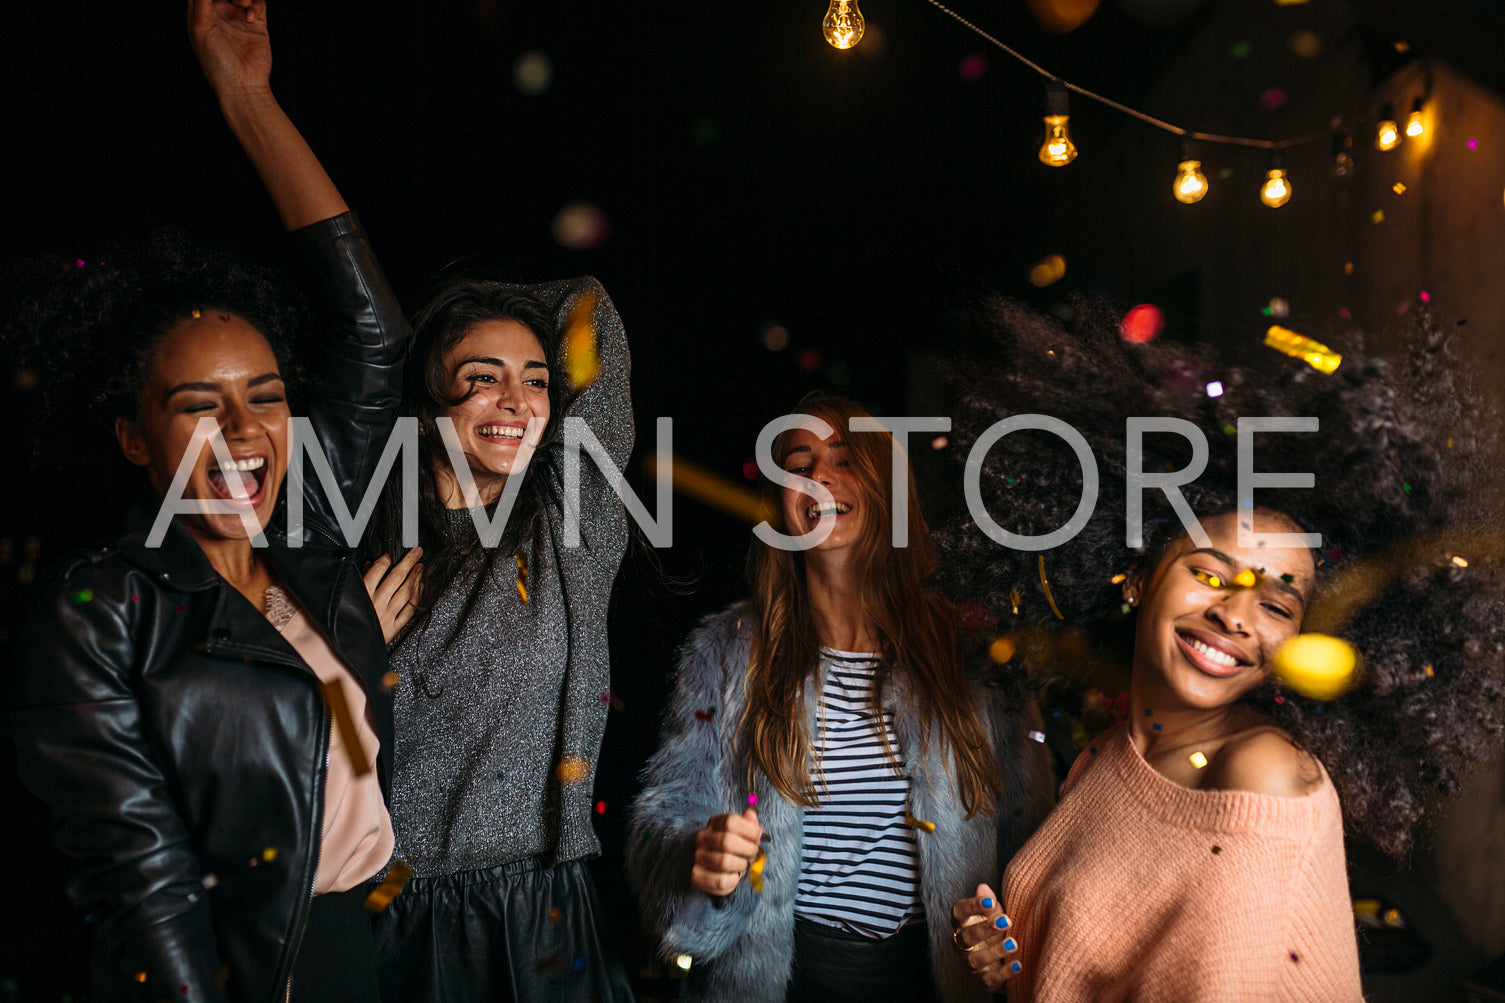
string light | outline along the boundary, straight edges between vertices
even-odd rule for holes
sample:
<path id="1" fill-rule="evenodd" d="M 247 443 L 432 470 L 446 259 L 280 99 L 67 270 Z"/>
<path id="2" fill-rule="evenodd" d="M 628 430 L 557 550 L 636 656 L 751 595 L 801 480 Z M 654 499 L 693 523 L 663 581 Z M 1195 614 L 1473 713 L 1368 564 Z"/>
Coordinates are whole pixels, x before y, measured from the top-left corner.
<path id="1" fill-rule="evenodd" d="M 1039 160 L 1048 166 L 1061 167 L 1070 163 L 1077 157 L 1077 148 L 1070 138 L 1068 125 L 1069 119 L 1068 97 L 1065 84 L 1057 79 L 1052 79 L 1047 86 L 1046 107 L 1047 113 L 1044 118 L 1046 129 L 1045 139 L 1039 151 Z"/>
<path id="2" fill-rule="evenodd" d="M 1408 116 L 1405 132 L 1408 137 L 1416 138 L 1422 136 L 1426 130 L 1422 112 L 1423 100 L 1419 97 L 1414 100 L 1411 111 Z"/>
<path id="3" fill-rule="evenodd" d="M 1385 152 L 1395 149 L 1401 141 L 1401 135 L 1395 120 L 1394 108 L 1389 102 L 1382 106 L 1379 123 L 1377 127 L 1375 145 L 1377 150 Z"/>
<path id="4" fill-rule="evenodd" d="M 1202 170 L 1200 161 L 1193 158 L 1189 143 L 1183 142 L 1180 161 L 1177 168 L 1177 174 L 1173 184 L 1173 194 L 1176 200 L 1184 204 L 1192 204 L 1201 200 L 1208 192 L 1208 181 Z"/>
<path id="5" fill-rule="evenodd" d="M 1283 165 L 1283 159 L 1277 150 L 1271 154 L 1270 166 L 1266 174 L 1266 180 L 1261 190 L 1261 200 L 1266 206 L 1277 208 L 1286 204 L 1291 198 L 1292 190 Z"/>
<path id="6" fill-rule="evenodd" d="M 1333 177 L 1346 177 L 1352 174 L 1354 167 L 1354 162 L 1349 152 L 1352 144 L 1352 138 L 1345 133 L 1340 132 L 1334 134 L 1332 144 L 1334 162 L 1331 171 Z"/>
<path id="7" fill-rule="evenodd" d="M 851 48 L 861 40 L 865 30 L 865 21 L 858 7 L 856 0 L 831 0 L 823 22 L 823 31 L 826 41 L 835 48 L 843 50 Z"/>

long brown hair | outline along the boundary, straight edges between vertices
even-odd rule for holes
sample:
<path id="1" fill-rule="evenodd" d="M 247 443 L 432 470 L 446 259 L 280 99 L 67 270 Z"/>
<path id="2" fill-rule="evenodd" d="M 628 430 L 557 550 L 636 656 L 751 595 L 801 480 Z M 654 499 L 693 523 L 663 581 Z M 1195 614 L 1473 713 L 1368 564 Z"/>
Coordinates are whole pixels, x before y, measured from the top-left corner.
<path id="1" fill-rule="evenodd" d="M 863 530 L 853 548 L 863 619 L 876 644 L 882 669 L 873 696 L 873 711 L 881 720 L 883 693 L 895 675 L 906 678 L 920 709 L 922 748 L 934 726 L 939 728 L 953 761 L 956 791 L 969 817 L 994 811 L 1003 784 L 983 728 L 976 715 L 958 653 L 955 612 L 950 602 L 926 583 L 935 567 L 934 551 L 908 466 L 908 547 L 896 550 L 891 543 L 892 438 L 888 433 L 848 432 L 850 418 L 869 413 L 844 398 L 812 393 L 797 405 L 796 412 L 824 419 L 845 442 L 847 458 L 862 496 L 859 509 Z M 739 727 L 739 739 L 749 752 L 749 785 L 756 767 L 788 801 L 810 808 L 816 805 L 805 703 L 805 682 L 818 669 L 820 643 L 807 590 L 804 553 L 775 549 L 755 540 L 749 556 L 750 601 L 756 616 L 746 682 L 747 701 Z M 782 466 L 790 450 L 788 431 L 774 439 L 773 459 Z M 879 734 L 897 773 L 902 767 L 880 728 Z M 785 531 L 779 504 L 770 504 L 776 528 Z M 771 501 L 780 489 L 765 478 L 761 489 Z"/>

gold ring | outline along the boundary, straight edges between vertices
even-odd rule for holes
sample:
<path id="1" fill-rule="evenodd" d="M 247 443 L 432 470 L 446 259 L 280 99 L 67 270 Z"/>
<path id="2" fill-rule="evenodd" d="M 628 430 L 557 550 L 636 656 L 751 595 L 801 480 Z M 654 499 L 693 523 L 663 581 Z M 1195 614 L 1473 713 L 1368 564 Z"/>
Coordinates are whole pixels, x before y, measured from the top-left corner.
<path id="1" fill-rule="evenodd" d="M 979 949 L 982 945 L 965 946 L 959 941 L 959 935 L 962 927 L 956 927 L 953 931 L 953 944 L 956 949 L 962 953 L 972 953 Z"/>

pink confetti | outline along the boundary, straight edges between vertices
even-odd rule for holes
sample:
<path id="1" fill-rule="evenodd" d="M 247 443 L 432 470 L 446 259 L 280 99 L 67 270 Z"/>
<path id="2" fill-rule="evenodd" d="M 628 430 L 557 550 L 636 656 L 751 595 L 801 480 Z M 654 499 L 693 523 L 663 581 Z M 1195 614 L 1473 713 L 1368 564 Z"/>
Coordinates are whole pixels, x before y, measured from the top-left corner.
<path id="1" fill-rule="evenodd" d="M 750 807 L 756 807 L 758 800 L 756 793 L 750 793 L 747 798 L 747 802 Z"/>
<path id="2" fill-rule="evenodd" d="M 1343 320 L 1350 320 L 1353 316 L 1347 307 L 1339 307 L 1338 314 Z"/>
<path id="3" fill-rule="evenodd" d="M 1419 294 L 1419 299 L 1424 303 L 1429 303 L 1431 298 L 1429 292 L 1423 289 Z"/>
<path id="4" fill-rule="evenodd" d="M 1263 112 L 1268 113 L 1274 112 L 1284 106 L 1288 99 L 1288 95 L 1283 89 L 1276 87 L 1263 91 L 1259 98 L 1259 106 Z"/>
<path id="5" fill-rule="evenodd" d="M 1470 151 L 1474 151 L 1478 149 L 1478 140 L 1474 137 L 1470 137 L 1467 141 L 1467 147 Z"/>
<path id="6" fill-rule="evenodd" d="M 959 66 L 959 73 L 962 79 L 967 82 L 974 82 L 983 76 L 988 68 L 987 57 L 980 53 L 972 53 L 963 58 Z"/>

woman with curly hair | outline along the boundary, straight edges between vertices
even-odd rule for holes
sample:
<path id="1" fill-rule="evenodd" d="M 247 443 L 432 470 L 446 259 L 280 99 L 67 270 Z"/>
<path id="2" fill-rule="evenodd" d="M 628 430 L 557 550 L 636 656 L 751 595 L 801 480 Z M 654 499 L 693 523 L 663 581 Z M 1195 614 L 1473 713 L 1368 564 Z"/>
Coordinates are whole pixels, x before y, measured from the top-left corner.
<path id="1" fill-rule="evenodd" d="M 1478 420 L 1444 336 L 1424 321 L 1406 373 L 1352 351 L 1331 376 L 1291 362 L 1268 380 L 1218 368 L 1214 356 L 1172 344 L 1127 345 L 1099 310 L 1080 308 L 1074 331 L 1007 302 L 992 309 L 1003 360 L 959 375 L 962 413 L 953 439 L 969 450 L 986 428 L 1013 414 L 1048 414 L 1066 419 L 1092 449 L 1102 473 L 1095 512 L 1071 540 L 1039 553 L 1002 548 L 972 523 L 943 534 L 948 576 L 962 595 L 994 612 L 1006 632 L 1035 637 L 1018 656 L 1036 674 L 1064 668 L 1049 632 L 1058 626 L 1084 633 L 1131 664 L 1128 720 L 1092 741 L 1072 768 L 1060 804 L 1009 866 L 1001 903 L 957 902 L 958 939 L 979 979 L 1019 1000 L 1359 1000 L 1362 994 L 1342 843 L 1345 829 L 1393 854 L 1404 854 L 1428 804 L 1457 789 L 1459 774 L 1497 746 L 1505 710 L 1505 603 L 1498 569 L 1461 559 L 1434 535 L 1464 528 L 1494 440 L 1492 426 Z M 999 440 L 980 463 L 980 498 L 1008 531 L 1047 534 L 1071 520 L 1083 482 L 1080 461 L 1069 449 L 1016 432 Z M 1326 702 L 1303 695 L 1271 672 L 1278 650 L 1304 630 L 1336 632 L 1359 652 L 1363 675 L 1346 694 Z M 1251 469 L 1316 473 L 1313 488 L 1262 488 L 1241 503 L 1238 421 L 1257 416 L 1318 418 L 1319 432 L 1260 435 Z M 1125 545 L 1126 472 L 1191 472 L 1196 438 L 1209 442 L 1205 470 L 1180 488 L 1185 519 L 1166 489 L 1145 491 L 1143 546 Z M 1131 454 L 1127 418 L 1179 417 L 1178 431 L 1144 432 L 1142 457 Z M 1422 533 L 1421 558 L 1403 570 L 1394 567 L 1398 546 Z"/>
<path id="2" fill-rule="evenodd" d="M 627 344 L 622 322 L 600 284 L 588 278 L 525 286 L 462 274 L 437 283 L 413 314 L 415 335 L 405 375 L 402 412 L 419 420 L 416 498 L 406 478 L 389 478 L 361 546 L 377 605 L 397 628 L 390 636 L 395 730 L 391 807 L 397 854 L 413 872 L 402 892 L 375 918 L 383 997 L 395 1000 L 570 999 L 629 1000 L 630 988 L 612 950 L 587 860 L 601 851 L 591 824 L 593 779 L 609 707 L 608 600 L 628 539 L 627 515 L 612 486 L 633 447 Z M 192 0 L 189 19 L 193 42 L 228 122 L 280 203 L 312 194 L 294 178 L 276 173 L 275 127 L 285 120 L 269 85 L 271 53 L 264 0 Z M 563 430 L 572 419 L 601 447 L 581 459 L 578 479 L 568 477 Z M 405 516 L 416 515 L 423 565 L 403 545 Z M 560 348 L 568 339 L 589 349 L 566 361 Z M 347 376 L 360 379 L 361 359 L 349 359 Z"/>
<path id="3" fill-rule="evenodd" d="M 287 291 L 265 272 L 166 234 L 140 246 L 80 261 L 26 305 L 14 328 L 25 364 L 41 376 L 49 455 L 92 477 L 80 500 L 99 506 L 119 504 L 109 472 L 120 456 L 142 469 L 160 507 L 155 527 L 67 561 L 37 587 L 39 607 L 21 641 L 22 656 L 7 673 L 5 729 L 16 742 L 20 775 L 58 817 L 60 848 L 80 865 L 67 891 L 93 925 L 91 1000 L 369 1001 L 376 991 L 376 957 L 363 886 L 386 866 L 394 842 L 385 799 L 393 742 L 383 628 L 353 554 L 340 544 L 333 505 L 358 503 L 358 491 L 338 499 L 309 491 L 304 538 L 291 542 L 277 510 L 291 462 L 286 344 L 301 318 Z M 309 259 L 321 293 L 320 389 L 306 412 L 329 464 L 342 486 L 363 484 L 397 416 L 402 360 L 409 332 L 360 230 L 294 131 L 272 172 L 316 172 L 300 183 L 313 197 L 278 205 Z M 360 379 L 349 378 L 350 359 L 361 361 Z"/>
<path id="4" fill-rule="evenodd" d="M 778 530 L 804 541 L 799 551 L 754 541 L 749 559 L 750 597 L 697 628 L 684 646 L 675 696 L 632 814 L 628 871 L 665 955 L 691 954 L 690 999 L 747 1001 L 964 1000 L 982 997 L 953 946 L 948 914 L 954 901 L 992 880 L 1048 809 L 1051 787 L 1043 747 L 1027 739 L 1032 709 L 968 678 L 959 655 L 955 610 L 930 583 L 934 552 L 906 462 L 901 485 L 893 484 L 893 440 L 890 434 L 849 428 L 867 412 L 849 401 L 812 395 L 796 409 L 805 424 L 785 429 L 773 442 L 771 458 L 793 478 L 762 483 Z M 907 490 L 907 547 L 893 545 L 894 489 Z"/>

